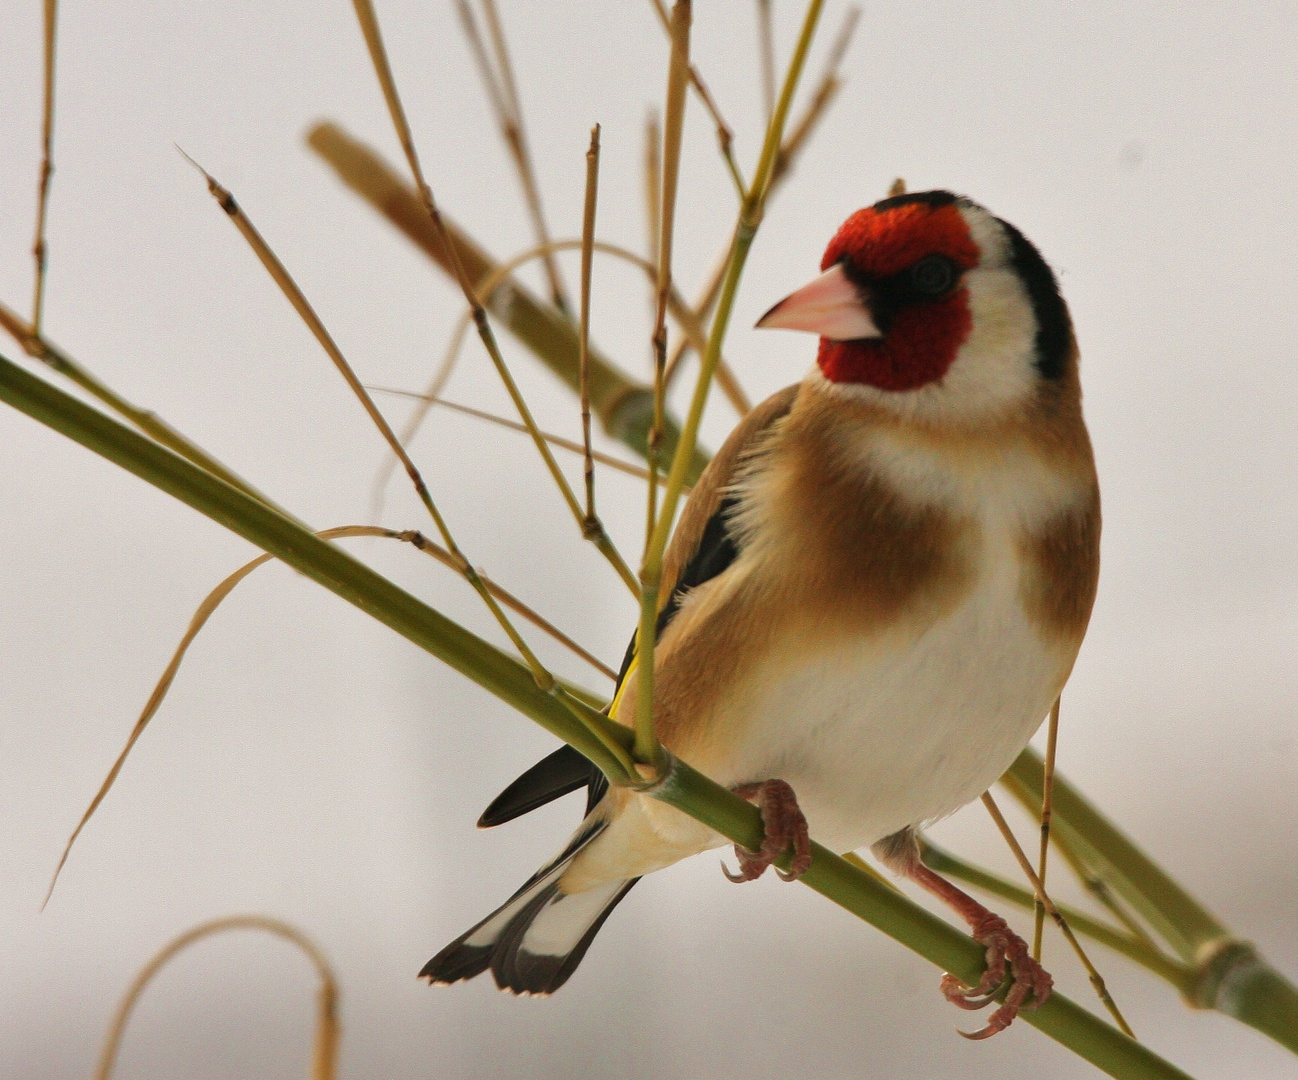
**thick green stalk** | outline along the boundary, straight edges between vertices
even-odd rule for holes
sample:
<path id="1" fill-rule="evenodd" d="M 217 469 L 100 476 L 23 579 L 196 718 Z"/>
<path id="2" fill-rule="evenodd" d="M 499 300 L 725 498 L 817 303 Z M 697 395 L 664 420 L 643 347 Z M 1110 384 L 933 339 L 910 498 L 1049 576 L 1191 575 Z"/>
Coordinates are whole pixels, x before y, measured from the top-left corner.
<path id="1" fill-rule="evenodd" d="M 1056 773 L 1054 783 L 1052 827 L 1077 856 L 1138 911 L 1147 922 L 1192 969 L 1192 982 L 1182 992 L 1187 1003 L 1195 1007 L 1218 1010 L 1250 1025 L 1298 1054 L 1298 989 L 1261 959 L 1253 945 L 1237 938 L 1090 803 L 1077 789 Z M 1034 815 L 1040 811 L 1043 775 L 1042 758 L 1030 747 L 1024 750 L 1001 782 Z"/>
<path id="2" fill-rule="evenodd" d="M 537 687 L 526 667 L 461 627 L 290 518 L 0 357 L 0 399 L 124 468 L 242 536 L 366 612 L 459 671 L 581 751 L 613 777 L 621 771 L 592 731 L 551 695 Z M 977 981 L 985 951 L 968 937 L 822 847 L 816 846 L 813 863 L 803 882 L 963 980 Z M 1056 992 L 1040 1009 L 1024 1014 L 1024 1019 L 1119 1080 L 1185 1080 L 1187 1075 Z M 757 809 L 683 764 L 678 762 L 654 795 L 748 848 L 758 847 L 763 827 Z M 625 740 L 631 732 L 592 711 L 590 725 L 606 724 L 610 735 Z"/>

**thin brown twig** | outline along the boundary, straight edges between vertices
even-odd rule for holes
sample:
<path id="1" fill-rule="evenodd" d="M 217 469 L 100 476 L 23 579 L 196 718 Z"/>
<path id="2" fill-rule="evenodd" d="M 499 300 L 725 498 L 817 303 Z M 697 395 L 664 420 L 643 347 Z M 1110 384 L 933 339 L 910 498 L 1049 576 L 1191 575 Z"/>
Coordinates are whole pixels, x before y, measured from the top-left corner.
<path id="1" fill-rule="evenodd" d="M 1047 747 L 1043 773 L 1043 795 L 1040 816 L 1040 840 L 1038 864 L 1038 876 L 1044 889 L 1047 877 L 1051 817 L 1053 806 L 1053 790 L 1061 700 L 1057 698 L 1051 710 L 1048 725 Z M 1040 961 L 1042 951 L 1045 911 L 1044 904 L 1038 898 L 1034 913 L 1033 958 Z"/>
<path id="2" fill-rule="evenodd" d="M 662 134 L 657 111 L 651 108 L 647 113 L 645 125 L 644 166 L 643 184 L 646 216 L 646 249 L 650 260 L 655 259 L 658 251 L 660 233 L 661 167 L 661 148 Z"/>
<path id="3" fill-rule="evenodd" d="M 331 1080 L 335 1077 L 340 1028 L 338 1016 L 339 987 L 332 969 L 320 948 L 305 934 L 287 922 L 261 915 L 236 915 L 208 921 L 192 928 L 163 947 L 135 977 L 119 1005 L 110 1026 L 95 1073 L 96 1080 L 110 1080 L 129 1019 L 141 994 L 161 968 L 178 953 L 201 939 L 223 932 L 239 929 L 262 930 L 286 940 L 298 947 L 313 964 L 320 981 L 311 1074 L 312 1080 Z"/>
<path id="4" fill-rule="evenodd" d="M 397 395 L 419 400 L 428 406 L 436 405 L 504 427 L 523 434 L 531 434 L 526 426 L 516 421 L 440 397 L 431 397 L 414 391 L 366 384 L 371 392 Z M 596 462 L 647 482 L 649 478 L 648 470 L 597 450 L 592 449 L 591 453 Z M 550 444 L 584 457 L 585 449 L 582 443 L 551 433 L 542 431 L 542 435 Z M 659 484 L 666 481 L 660 477 Z"/>
<path id="5" fill-rule="evenodd" d="M 586 179 L 581 256 L 581 283 L 579 351 L 579 393 L 584 455 L 584 471 L 586 494 L 586 513 L 582 531 L 595 528 L 598 520 L 595 511 L 594 465 L 591 447 L 591 417 L 589 395 L 589 342 L 590 308 L 594 234 L 597 198 L 600 146 L 600 127 L 597 123 L 591 131 L 590 143 L 586 156 Z"/>
<path id="6" fill-rule="evenodd" d="M 712 94 L 695 66 L 691 65 L 689 69 L 689 80 L 715 124 L 718 145 L 741 200 L 747 189 L 733 152 L 733 131 L 723 118 Z M 672 33 L 670 16 L 663 0 L 650 0 L 662 27 L 670 39 Z"/>
<path id="7" fill-rule="evenodd" d="M 983 803 L 1029 881 L 1037 898 L 1068 941 L 1085 969 L 1094 989 L 1119 1028 L 1132 1039 L 1136 1037 L 1111 995 L 1102 977 L 1092 963 L 1064 917 L 1047 893 L 1017 839 L 1013 833 L 990 792 L 985 792 L 982 797 Z"/>
<path id="8" fill-rule="evenodd" d="M 773 28 L 772 23 L 772 0 L 756 0 L 759 44 L 759 59 L 765 121 L 769 124 L 775 105 L 776 83 Z"/>
<path id="9" fill-rule="evenodd" d="M 43 58 L 42 157 L 38 180 L 37 214 L 32 252 L 35 264 L 35 275 L 31 329 L 35 336 L 41 335 L 48 257 L 46 238 L 46 225 L 49 195 L 54 168 L 53 161 L 53 137 L 57 16 L 57 0 L 44 0 L 43 13 Z"/>
<path id="10" fill-rule="evenodd" d="M 650 482 L 647 489 L 646 523 L 642 580 L 658 525 L 658 478 L 665 407 L 665 370 L 667 347 L 666 321 L 669 295 L 672 289 L 672 247 L 684 117 L 690 66 L 689 54 L 692 13 L 691 0 L 675 0 L 671 14 L 671 51 L 665 105 L 659 242 L 657 260 L 657 303 L 652 341 L 654 400 L 652 425 L 648 441 Z M 634 718 L 636 760 L 656 769 L 663 761 L 663 752 L 655 733 L 653 711 L 653 639 L 658 615 L 656 593 L 642 591 L 637 646 L 650 659 L 638 668 Z"/>
<path id="11" fill-rule="evenodd" d="M 498 74 L 497 92 L 491 96 L 494 103 L 505 102 L 506 111 L 497 110 L 502 134 L 517 170 L 538 244 L 549 244 L 550 234 L 544 213 L 522 112 L 521 102 L 503 29 L 494 0 L 482 0 Z M 547 255 L 543 264 L 553 303 L 561 312 L 568 313 L 571 308 L 557 263 L 551 255 Z M 470 10 L 465 21 L 466 29 L 470 27 L 477 33 Z"/>

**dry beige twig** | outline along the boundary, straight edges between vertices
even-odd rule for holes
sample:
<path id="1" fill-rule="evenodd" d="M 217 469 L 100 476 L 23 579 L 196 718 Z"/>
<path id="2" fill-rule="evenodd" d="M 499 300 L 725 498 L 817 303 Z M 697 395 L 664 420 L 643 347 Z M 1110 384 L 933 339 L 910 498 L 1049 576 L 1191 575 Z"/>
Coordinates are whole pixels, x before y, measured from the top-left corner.
<path id="1" fill-rule="evenodd" d="M 334 1080 L 340 1031 L 338 1012 L 339 990 L 337 980 L 323 952 L 307 935 L 286 922 L 262 915 L 237 915 L 209 921 L 192 928 L 169 943 L 153 957 L 137 975 L 125 994 L 111 1023 L 95 1073 L 96 1080 L 110 1080 L 128 1022 L 140 995 L 160 969 L 173 957 L 195 942 L 220 933 L 242 929 L 260 930 L 282 938 L 297 946 L 311 961 L 320 979 L 311 1074 L 312 1080 Z"/>
<path id="2" fill-rule="evenodd" d="M 982 801 L 1031 885 L 1037 898 L 1068 941 L 1085 969 L 1096 993 L 1120 1029 L 1131 1038 L 1137 1038 L 1108 990 L 1104 980 L 1089 958 L 1063 915 L 1045 891 L 1044 887 L 990 792 L 985 792 L 982 797 Z"/>

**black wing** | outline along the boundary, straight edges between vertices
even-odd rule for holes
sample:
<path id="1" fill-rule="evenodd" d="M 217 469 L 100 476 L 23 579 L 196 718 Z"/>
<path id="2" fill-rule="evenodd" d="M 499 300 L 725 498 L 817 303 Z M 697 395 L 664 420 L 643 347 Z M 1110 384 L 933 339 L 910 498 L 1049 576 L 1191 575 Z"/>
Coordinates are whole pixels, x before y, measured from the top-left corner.
<path id="1" fill-rule="evenodd" d="M 588 787 L 587 814 L 600 802 L 607 788 L 607 777 L 578 751 L 565 744 L 525 772 L 492 801 L 478 821 L 479 828 L 495 827 L 516 818 L 584 786 Z M 697 549 L 682 571 L 658 619 L 656 635 L 661 636 L 678 611 L 685 593 L 721 574 L 736 560 L 739 550 L 728 524 L 738 501 L 735 496 L 725 497 L 705 525 Z M 618 677 L 619 689 L 635 655 L 636 638 L 634 633 L 625 654 Z"/>

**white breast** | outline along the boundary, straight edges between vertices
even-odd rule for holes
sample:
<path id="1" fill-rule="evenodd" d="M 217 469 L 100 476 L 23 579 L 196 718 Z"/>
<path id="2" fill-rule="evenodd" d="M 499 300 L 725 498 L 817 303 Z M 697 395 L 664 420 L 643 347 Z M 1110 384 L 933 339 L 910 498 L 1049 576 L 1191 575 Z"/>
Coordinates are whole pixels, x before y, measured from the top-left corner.
<path id="1" fill-rule="evenodd" d="M 979 523 L 974 582 L 958 603 L 930 624 L 829 643 L 810 656 L 804 648 L 775 649 L 756 693 L 748 698 L 749 720 L 742 750 L 730 764 L 735 774 L 717 780 L 734 783 L 769 777 L 783 778 L 793 786 L 816 839 L 840 851 L 857 849 L 901 829 L 949 814 L 985 791 L 1012 762 L 1044 718 L 1073 666 L 1075 647 L 1047 641 L 1029 621 L 1021 605 L 1019 538 L 1025 525 L 1058 509 L 1071 494 L 1038 462 L 1024 458 L 1003 459 L 957 470 L 934 458 L 880 444 L 869 452 L 873 467 L 892 474 L 899 489 L 927 501 L 938 501 Z"/>

